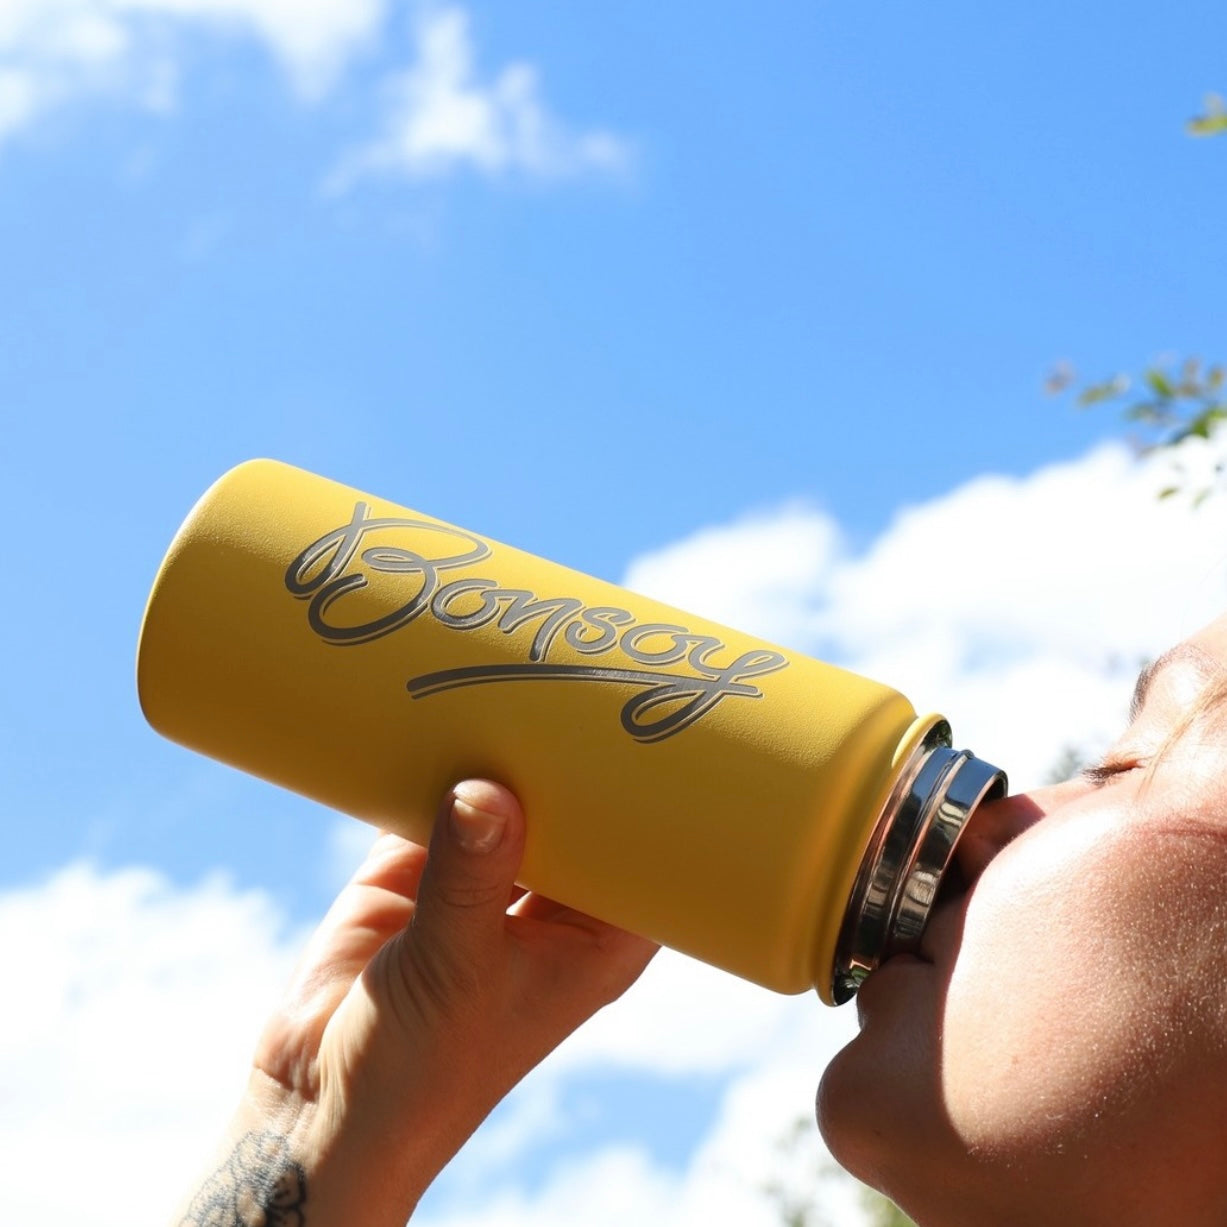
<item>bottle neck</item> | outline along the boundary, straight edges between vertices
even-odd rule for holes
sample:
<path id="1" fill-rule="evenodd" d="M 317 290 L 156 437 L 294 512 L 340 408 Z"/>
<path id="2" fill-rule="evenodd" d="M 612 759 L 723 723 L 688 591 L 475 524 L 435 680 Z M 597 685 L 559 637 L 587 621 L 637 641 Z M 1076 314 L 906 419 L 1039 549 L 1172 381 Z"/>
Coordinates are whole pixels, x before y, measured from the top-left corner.
<path id="1" fill-rule="evenodd" d="M 892 955 L 916 949 L 966 820 L 980 803 L 1005 796 L 1008 785 L 1004 772 L 967 752 L 951 749 L 951 730 L 939 717 L 927 731 L 898 776 L 862 860 L 842 926 L 833 969 L 832 997 L 837 1005 L 849 1000 L 869 973 Z"/>

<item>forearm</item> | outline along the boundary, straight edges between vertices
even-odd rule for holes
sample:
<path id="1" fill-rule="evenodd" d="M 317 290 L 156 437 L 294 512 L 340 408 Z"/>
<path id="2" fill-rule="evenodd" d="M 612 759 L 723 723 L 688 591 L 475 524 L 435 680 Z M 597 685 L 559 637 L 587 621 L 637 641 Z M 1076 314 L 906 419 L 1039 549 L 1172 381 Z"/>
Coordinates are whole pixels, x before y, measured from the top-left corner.
<path id="1" fill-rule="evenodd" d="M 256 1074 L 205 1174 L 171 1222 L 177 1227 L 403 1227 L 438 1168 L 412 1147 L 394 1146 L 388 1137 L 364 1136 L 356 1135 L 354 1121 L 340 1131 L 335 1115 L 270 1085 L 264 1075 Z"/>

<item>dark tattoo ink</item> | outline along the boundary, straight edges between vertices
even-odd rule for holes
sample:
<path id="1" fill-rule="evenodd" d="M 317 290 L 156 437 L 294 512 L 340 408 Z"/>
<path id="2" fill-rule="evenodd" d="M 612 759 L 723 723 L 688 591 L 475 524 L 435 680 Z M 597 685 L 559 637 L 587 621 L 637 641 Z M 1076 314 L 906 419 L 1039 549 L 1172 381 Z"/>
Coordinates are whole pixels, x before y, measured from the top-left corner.
<path id="1" fill-rule="evenodd" d="M 290 1157 L 287 1138 L 267 1131 L 262 1133 L 249 1133 L 239 1142 L 227 1160 L 203 1185 L 193 1200 L 178 1227 L 305 1227 L 304 1207 L 307 1196 L 306 1178 L 302 1167 Z"/>

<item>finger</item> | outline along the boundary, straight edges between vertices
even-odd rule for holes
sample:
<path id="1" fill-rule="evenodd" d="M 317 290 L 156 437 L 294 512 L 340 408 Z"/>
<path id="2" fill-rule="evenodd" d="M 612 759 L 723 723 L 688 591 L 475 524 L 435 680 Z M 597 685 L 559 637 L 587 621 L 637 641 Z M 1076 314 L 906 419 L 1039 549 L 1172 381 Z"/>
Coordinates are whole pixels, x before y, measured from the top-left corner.
<path id="1" fill-rule="evenodd" d="M 428 962 L 433 973 L 466 980 L 496 956 L 503 940 L 506 917 L 523 851 L 524 821 L 518 802 L 508 790 L 488 781 L 469 780 L 457 785 L 446 799 L 435 824 L 413 918 L 411 944 L 416 960 Z"/>
<path id="2" fill-rule="evenodd" d="M 298 963 L 286 995 L 287 1006 L 298 1016 L 318 1015 L 326 1021 L 353 982 L 378 950 L 409 923 L 426 857 L 426 850 L 394 835 L 382 834 L 315 930 Z"/>
<path id="3" fill-rule="evenodd" d="M 513 915 L 509 922 L 509 933 L 521 943 L 527 969 L 519 1014 L 530 1039 L 534 1020 L 540 1029 L 535 1034 L 551 1047 L 604 1006 L 619 998 L 638 978 L 659 948 L 651 941 L 569 909 L 562 909 L 551 920 Z"/>
<path id="4" fill-rule="evenodd" d="M 527 893 L 512 907 L 509 932 L 535 951 L 535 972 L 542 980 L 543 997 L 547 988 L 555 1001 L 562 995 L 574 1000 L 581 1018 L 618 997 L 636 980 L 658 949 L 657 944 L 542 895 Z"/>
<path id="5" fill-rule="evenodd" d="M 427 850 L 393 833 L 381 832 L 351 880 L 352 884 L 374 887 L 395 893 L 410 901 L 416 899 L 427 856 Z"/>
<path id="6" fill-rule="evenodd" d="M 382 832 L 322 921 L 309 944 L 305 961 L 317 979 L 322 974 L 352 981 L 379 948 L 409 922 L 426 860 L 426 849 L 392 834 Z"/>
<path id="7" fill-rule="evenodd" d="M 256 1063 L 277 1081 L 294 1086 L 304 1085 L 327 1026 L 353 984 L 381 948 L 405 929 L 411 918 L 416 892 L 426 855 L 425 849 L 393 836 L 383 835 L 375 842 L 366 859 L 345 886 L 310 939 L 285 990 L 280 1007 L 266 1027 L 256 1052 Z"/>

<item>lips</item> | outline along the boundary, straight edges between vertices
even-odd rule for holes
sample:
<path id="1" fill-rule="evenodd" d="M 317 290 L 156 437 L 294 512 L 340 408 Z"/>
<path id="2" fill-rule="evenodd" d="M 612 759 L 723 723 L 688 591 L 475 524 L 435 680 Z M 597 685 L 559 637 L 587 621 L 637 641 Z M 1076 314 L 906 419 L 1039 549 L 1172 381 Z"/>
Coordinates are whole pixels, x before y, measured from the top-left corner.
<path id="1" fill-rule="evenodd" d="M 966 910 L 971 893 L 964 893 L 945 900 L 935 908 L 922 935 L 919 948 L 915 953 L 923 960 L 934 965 L 944 965 L 953 961 L 961 941 Z"/>
<path id="2" fill-rule="evenodd" d="M 901 1010 L 908 1014 L 912 1013 L 915 990 L 922 981 L 931 983 L 933 976 L 930 963 L 917 952 L 899 952 L 881 963 L 866 979 L 860 987 L 856 996 L 858 1026 L 863 1029 L 871 1015 L 879 1018 L 892 1016 Z"/>

